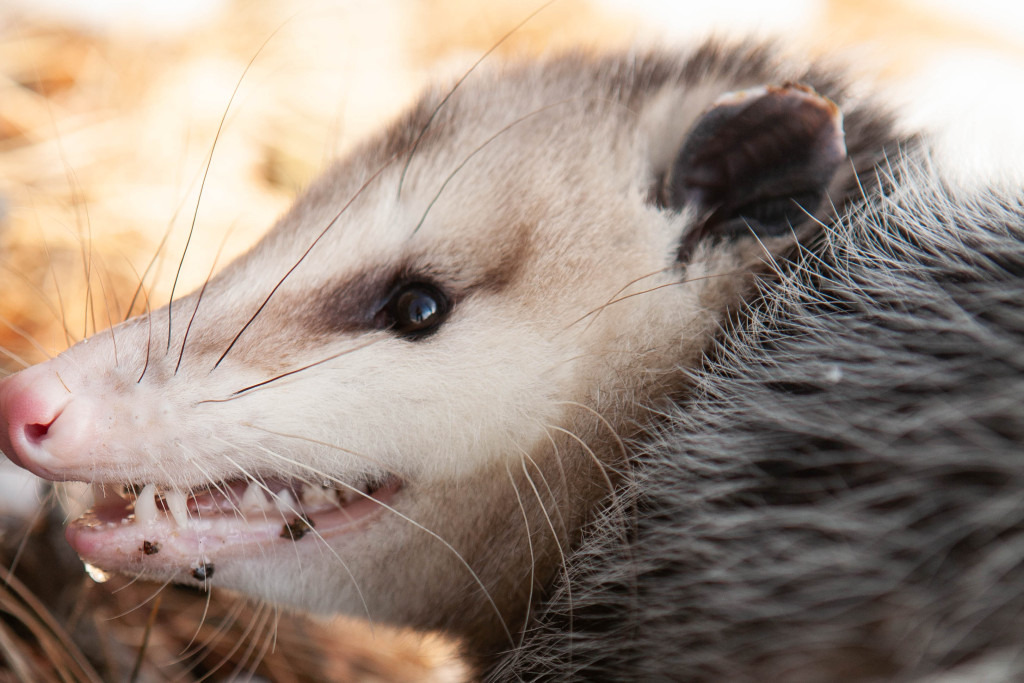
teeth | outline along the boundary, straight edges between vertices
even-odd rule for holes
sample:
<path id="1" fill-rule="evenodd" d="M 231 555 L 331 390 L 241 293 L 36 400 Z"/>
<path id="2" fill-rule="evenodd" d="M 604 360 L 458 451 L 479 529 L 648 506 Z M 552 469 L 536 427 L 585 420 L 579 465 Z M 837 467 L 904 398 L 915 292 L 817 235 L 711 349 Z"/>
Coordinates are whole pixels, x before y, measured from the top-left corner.
<path id="1" fill-rule="evenodd" d="M 303 488 L 302 493 L 302 501 L 304 506 L 311 507 L 322 507 L 336 504 L 337 501 L 336 490 L 317 485 L 306 484 Z"/>
<path id="2" fill-rule="evenodd" d="M 279 511 L 286 512 L 293 512 L 297 511 L 298 507 L 297 503 L 294 498 L 289 489 L 284 489 L 276 494 L 274 503 Z"/>
<path id="3" fill-rule="evenodd" d="M 365 497 L 359 492 L 366 493 L 368 488 L 364 485 L 359 485 L 357 486 L 349 486 L 338 491 L 338 498 L 342 504 L 346 505 L 363 499 Z"/>
<path id="4" fill-rule="evenodd" d="M 240 502 L 240 507 L 243 513 L 258 512 L 265 512 L 268 508 L 268 500 L 262 488 L 258 485 L 254 483 L 250 483 L 246 489 Z"/>
<path id="5" fill-rule="evenodd" d="M 189 517 L 185 494 L 176 490 L 166 494 L 165 498 L 168 509 L 175 522 L 179 528 L 184 529 L 188 527 Z"/>
<path id="6" fill-rule="evenodd" d="M 138 495 L 134 507 L 136 522 L 143 524 L 147 524 L 155 521 L 158 513 L 155 497 L 156 491 L 156 486 L 151 483 L 146 485 Z"/>

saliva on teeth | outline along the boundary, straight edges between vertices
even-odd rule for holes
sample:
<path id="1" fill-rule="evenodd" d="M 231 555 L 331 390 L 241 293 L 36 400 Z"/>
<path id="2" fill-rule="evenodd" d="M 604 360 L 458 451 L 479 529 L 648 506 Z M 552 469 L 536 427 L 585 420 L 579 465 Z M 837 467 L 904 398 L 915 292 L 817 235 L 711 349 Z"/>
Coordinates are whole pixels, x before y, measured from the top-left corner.
<path id="1" fill-rule="evenodd" d="M 105 583 L 111 578 L 111 574 L 87 562 L 84 562 L 84 567 L 87 574 L 95 583 Z"/>

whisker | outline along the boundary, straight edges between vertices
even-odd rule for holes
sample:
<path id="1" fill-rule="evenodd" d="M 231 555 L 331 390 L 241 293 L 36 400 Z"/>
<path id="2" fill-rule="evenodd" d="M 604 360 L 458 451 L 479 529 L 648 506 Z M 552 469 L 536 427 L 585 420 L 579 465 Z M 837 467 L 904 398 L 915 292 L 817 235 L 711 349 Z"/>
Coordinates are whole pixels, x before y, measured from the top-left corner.
<path id="1" fill-rule="evenodd" d="M 156 619 L 162 600 L 162 594 L 156 596 L 148 618 L 144 628 L 142 641 L 139 646 L 133 668 L 129 677 L 129 682 L 134 683 L 138 680 L 145 657 L 145 653 L 147 649 Z"/>
<path id="2" fill-rule="evenodd" d="M 373 618 L 361 588 L 354 575 L 345 561 L 320 533 L 315 527 L 309 526 L 308 531 L 321 542 L 323 547 L 328 548 L 333 556 L 340 563 L 350 579 L 359 597 L 368 620 L 372 622 Z M 255 482 L 273 499 L 282 502 L 281 498 L 276 494 L 263 482 L 259 481 L 228 456 L 223 456 L 250 479 Z M 290 504 L 285 502 L 286 507 L 294 513 L 299 519 L 304 519 L 303 513 Z M 260 449 L 272 457 L 275 461 L 284 458 L 278 454 L 261 447 Z M 293 546 L 297 557 L 301 565 L 301 560 L 297 546 Z M 283 511 L 281 512 L 283 522 L 288 523 Z M 350 486 L 354 490 L 358 490 Z"/>
<path id="3" fill-rule="evenodd" d="M 608 306 L 623 292 L 631 286 L 647 278 L 667 272 L 677 266 L 669 266 L 664 268 L 642 275 L 628 282 L 621 287 L 603 304 L 599 308 L 589 312 L 579 319 L 573 322 L 571 326 L 579 322 L 584 318 L 593 314 L 594 317 L 585 329 L 585 332 L 607 306 Z"/>
<path id="4" fill-rule="evenodd" d="M 67 323 L 67 312 L 64 304 L 59 282 L 54 264 L 55 260 L 49 250 L 49 246 L 44 237 L 42 241 L 55 291 L 57 297 L 61 323 L 65 338 L 65 343 L 69 348 L 77 341 L 71 333 Z"/>
<path id="5" fill-rule="evenodd" d="M 512 473 L 507 461 L 504 464 L 509 478 L 510 484 L 515 495 L 523 517 L 530 558 L 530 574 L 528 598 L 526 602 L 526 614 L 524 620 L 524 624 L 529 624 L 532 608 L 536 566 L 536 561 L 535 554 L 530 527 L 529 518 L 524 504 Z M 525 640 L 526 634 L 525 628 L 520 634 L 519 641 L 517 647 L 521 648 Z"/>
<path id="6" fill-rule="evenodd" d="M 169 352 L 172 336 L 172 312 L 175 292 L 180 276 L 184 261 L 193 237 L 202 198 L 214 154 L 225 124 L 228 114 L 245 78 L 257 59 L 271 41 L 284 26 L 283 23 L 269 35 L 255 52 L 246 65 L 237 81 L 222 115 L 207 158 L 206 167 L 200 185 L 195 208 L 183 251 L 172 285 L 169 297 L 168 312 L 168 332 L 167 349 Z"/>
<path id="7" fill-rule="evenodd" d="M 9 585 L 10 584 L 20 560 L 30 541 L 31 530 L 37 526 L 42 517 L 49 508 L 56 500 L 56 490 L 53 484 L 50 484 L 48 493 L 40 501 L 30 519 L 25 522 L 23 533 L 13 556 L 10 561 L 4 583 Z"/>
<path id="8" fill-rule="evenodd" d="M 257 629 L 266 610 L 265 603 L 262 603 L 256 608 L 254 617 L 249 622 L 234 644 L 220 659 L 217 663 L 210 667 L 204 675 L 196 679 L 194 683 L 201 683 L 209 678 L 230 661 L 235 654 L 242 646 L 253 631 Z M 233 676 L 228 676 L 229 680 L 233 679 Z"/>
<path id="9" fill-rule="evenodd" d="M 637 292 L 632 293 L 616 298 L 610 300 L 573 321 L 562 330 L 564 331 L 581 322 L 592 315 L 598 314 L 606 308 L 612 305 L 632 298 L 638 296 L 670 287 L 691 284 L 695 282 L 721 277 L 731 277 L 748 274 L 748 270 L 741 270 L 721 273 L 714 273 L 687 279 L 665 283 Z"/>
<path id="10" fill-rule="evenodd" d="M 0 354 L 11 360 L 15 363 L 21 366 L 22 369 L 29 368 L 32 364 L 17 354 L 2 347 L 0 347 Z M 3 376 L 8 376 L 8 374 L 4 372 Z"/>
<path id="11" fill-rule="evenodd" d="M 172 580 L 168 579 L 160 584 L 155 591 L 146 598 L 134 606 L 124 611 L 105 619 L 107 621 L 113 621 L 124 617 L 139 609 L 159 596 L 161 592 L 171 584 Z M 147 579 L 144 575 L 140 574 L 136 579 Z M 123 586 L 120 590 L 128 586 Z"/>
<path id="12" fill-rule="evenodd" d="M 91 225 L 88 210 L 88 206 L 81 191 L 81 184 L 73 167 L 68 160 L 55 115 L 50 100 L 44 100 L 51 125 L 55 134 L 54 139 L 59 157 L 65 173 L 65 177 L 71 194 L 71 204 L 75 210 L 79 241 L 82 246 L 83 271 L 86 289 L 85 296 L 85 308 L 83 318 L 83 338 L 89 336 L 88 328 L 90 315 L 92 313 L 93 330 L 96 331 L 95 315 L 92 288 L 92 248 Z M 81 231 L 84 222 L 86 233 L 84 238 Z M 81 212 L 85 213 L 83 222 Z"/>
<path id="13" fill-rule="evenodd" d="M 249 644 L 246 649 L 239 658 L 230 676 L 230 680 L 237 680 L 240 673 L 246 669 L 249 665 L 250 659 L 257 648 L 257 644 L 262 639 L 260 635 L 273 613 L 271 608 L 267 603 L 262 603 L 258 612 L 259 617 L 252 630 Z M 260 659 L 255 657 L 252 661 L 253 671 L 250 671 L 250 678 L 256 667 L 258 667 Z M 239 639 L 239 644 L 244 643 L 246 635 Z"/>
<path id="14" fill-rule="evenodd" d="M 615 468 L 602 461 L 585 441 L 571 431 L 556 425 L 548 425 L 548 427 L 557 431 L 565 434 L 579 443 L 587 453 L 597 466 L 607 486 L 610 495 L 614 498 L 616 495 L 616 489 L 611 479 L 608 474 L 609 470 L 619 475 L 623 474 Z"/>
<path id="15" fill-rule="evenodd" d="M 178 215 L 184 204 L 184 198 L 169 221 L 163 235 L 147 265 L 141 275 L 135 270 L 135 274 L 138 280 L 138 284 L 129 303 L 122 322 L 127 321 L 130 317 L 140 294 L 145 290 L 145 279 L 162 254 L 164 249 L 173 230 L 173 226 Z"/>
<path id="16" fill-rule="evenodd" d="M 572 629 L 572 614 L 573 592 L 572 583 L 569 578 L 569 568 L 566 554 L 560 537 L 555 529 L 550 516 L 542 500 L 534 482 L 526 467 L 526 460 L 534 466 L 545 485 L 551 498 L 563 532 L 567 530 L 566 525 L 556 498 L 541 469 L 534 459 L 522 449 L 523 458 L 521 463 L 525 476 L 536 494 L 538 502 L 551 530 L 560 558 L 560 566 L 569 605 L 569 625 Z"/>
<path id="17" fill-rule="evenodd" d="M 424 223 L 430 211 L 438 200 L 446 187 L 455 177 L 475 156 L 498 138 L 523 122 L 550 109 L 575 101 L 575 98 L 560 101 L 547 105 L 522 116 L 513 121 L 492 135 L 467 155 L 444 180 L 437 192 L 428 204 L 418 223 L 410 234 L 409 238 L 415 235 Z"/>
<path id="18" fill-rule="evenodd" d="M 177 362 L 175 366 L 174 375 L 176 375 L 180 367 L 185 350 L 189 334 L 198 311 L 199 307 L 214 271 L 218 263 L 228 239 L 238 225 L 235 222 L 226 233 L 219 246 L 209 272 L 198 294 L 195 306 L 186 328 Z"/>
<path id="19" fill-rule="evenodd" d="M 470 67 L 456 82 L 436 106 L 414 140 L 400 175 L 397 191 L 396 200 L 400 200 L 405 178 L 414 156 L 422 140 L 440 111 L 447 103 L 462 84 L 480 65 L 506 41 L 536 16 L 559 0 L 550 0 L 530 14 L 497 41 L 484 53 Z"/>
<path id="20" fill-rule="evenodd" d="M 110 334 L 115 367 L 119 367 L 116 335 L 114 331 L 114 324 L 111 312 L 112 308 L 110 304 L 110 299 L 101 274 L 98 278 L 104 303 L 104 307 L 108 326 L 108 330 Z M 95 321 L 94 321 L 94 332 L 96 328 Z"/>
<path id="21" fill-rule="evenodd" d="M 143 369 L 136 383 L 140 385 L 150 365 L 153 337 L 153 320 L 150 307 L 150 300 L 148 291 L 144 291 L 146 308 L 146 319 L 148 327 L 144 365 Z"/>
<path id="22" fill-rule="evenodd" d="M 192 647 L 196 640 L 200 635 L 207 618 L 212 599 L 212 591 L 206 591 L 203 610 L 194 632 L 188 643 L 187 643 L 179 654 L 182 655 L 186 653 Z"/>
<path id="23" fill-rule="evenodd" d="M 60 322 L 63 327 L 67 342 L 67 337 L 70 333 L 64 325 L 63 313 L 55 307 L 50 299 L 40 286 L 30 280 L 25 274 L 5 260 L 0 260 L 0 268 L 2 268 L 17 278 L 37 297 L 53 316 L 56 321 Z M 52 355 L 41 348 L 30 336 L 26 336 L 27 333 L 18 333 L 26 338 L 26 340 L 35 345 L 48 357 Z M 52 260 L 48 258 L 49 259 L 51 271 L 53 267 Z"/>
<path id="24" fill-rule="evenodd" d="M 618 446 L 624 462 L 629 461 L 629 452 L 621 438 L 608 419 L 597 410 L 587 405 L 580 402 L 569 400 L 556 402 L 559 405 L 571 405 L 586 410 L 592 414 L 606 427 Z"/>
<path id="25" fill-rule="evenodd" d="M 226 402 L 240 397 L 256 389 L 262 388 L 272 383 L 304 371 L 318 366 L 359 350 L 366 348 L 384 339 L 386 337 L 377 337 L 364 343 L 332 355 L 328 357 L 299 368 L 287 371 L 274 377 L 235 391 L 226 398 L 220 399 L 206 399 L 198 401 L 196 405 L 204 403 L 213 403 Z"/>
<path id="26" fill-rule="evenodd" d="M 396 157 L 391 157 L 360 186 L 353 195 L 328 223 L 299 258 L 289 269 L 273 288 L 249 320 L 245 323 L 213 366 L 214 371 L 229 353 L 242 335 L 250 326 L 264 309 L 273 296 L 288 278 L 305 259 L 312 250 L 371 183 L 379 177 L 390 165 Z"/>
<path id="27" fill-rule="evenodd" d="M 555 541 L 563 565 L 565 564 L 566 556 L 557 531 L 547 508 L 544 504 L 542 496 L 526 466 L 527 461 L 534 466 L 546 489 L 559 520 L 561 529 L 564 534 L 567 528 L 555 495 L 542 471 L 536 461 L 525 450 L 520 449 L 522 457 L 520 463 L 528 482 L 533 490 Z"/>
<path id="28" fill-rule="evenodd" d="M 379 459 L 345 448 L 341 446 L 302 435 L 280 432 L 272 430 L 249 423 L 243 423 L 244 426 L 273 435 L 302 441 L 309 443 L 326 447 L 361 459 L 369 464 L 376 466 L 381 466 Z M 389 471 L 386 473 L 397 476 L 396 472 Z M 317 473 L 313 471 L 314 476 Z"/>
<path id="29" fill-rule="evenodd" d="M 209 634 L 203 638 L 203 642 L 192 648 L 192 642 L 177 656 L 170 660 L 168 664 L 178 664 L 191 659 L 196 660 L 192 666 L 196 665 L 211 653 L 214 643 L 222 639 L 239 617 L 246 604 L 245 600 L 237 597 L 232 603 L 226 614 L 222 616 L 216 626 L 211 626 Z M 212 591 L 206 591 L 206 606 L 203 613 L 203 622 L 212 599 Z M 201 620 L 194 640 L 201 634 L 203 624 Z M 184 674 L 175 680 L 185 680 Z"/>
<path id="30" fill-rule="evenodd" d="M 424 526 L 393 507 L 352 485 L 302 462 L 297 461 L 284 455 L 275 453 L 274 457 L 279 461 L 310 472 L 315 476 L 344 487 L 360 496 L 373 502 L 432 537 L 440 543 L 453 554 L 470 574 L 474 581 L 481 590 L 485 598 L 498 617 L 503 630 L 510 644 L 514 645 L 515 641 L 496 603 L 477 573 L 459 552 L 446 540 L 437 533 Z M 313 440 L 308 440 L 314 443 L 321 443 Z M 296 436 L 297 440 L 304 437 Z"/>

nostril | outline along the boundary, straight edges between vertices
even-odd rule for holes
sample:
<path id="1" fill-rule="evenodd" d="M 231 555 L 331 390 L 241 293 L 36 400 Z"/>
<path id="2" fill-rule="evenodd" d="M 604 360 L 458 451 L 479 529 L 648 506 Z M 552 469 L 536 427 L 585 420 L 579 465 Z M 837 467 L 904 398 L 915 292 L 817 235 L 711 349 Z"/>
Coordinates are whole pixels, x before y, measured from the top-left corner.
<path id="1" fill-rule="evenodd" d="M 38 444 L 45 438 L 53 422 L 52 420 L 50 423 L 44 424 L 29 424 L 25 426 L 25 434 L 29 443 Z"/>

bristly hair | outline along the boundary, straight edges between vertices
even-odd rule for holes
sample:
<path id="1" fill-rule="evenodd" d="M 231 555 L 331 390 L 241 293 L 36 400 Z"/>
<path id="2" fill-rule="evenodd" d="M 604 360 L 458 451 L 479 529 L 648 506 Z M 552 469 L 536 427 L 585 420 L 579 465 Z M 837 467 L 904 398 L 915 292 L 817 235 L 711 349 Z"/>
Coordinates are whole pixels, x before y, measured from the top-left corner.
<path id="1" fill-rule="evenodd" d="M 596 522 L 570 561 L 570 584 L 561 584 L 526 643 L 491 673 L 494 680 L 535 679 L 737 681 L 966 680 L 1007 681 L 1024 679 L 1024 229 L 1021 188 L 968 191 L 950 187 L 921 157 L 898 163 L 869 200 L 826 228 L 822 248 L 791 263 L 720 343 L 715 357 L 695 377 L 697 390 L 686 403 L 670 407 L 666 427 L 649 442 L 635 481 Z"/>

